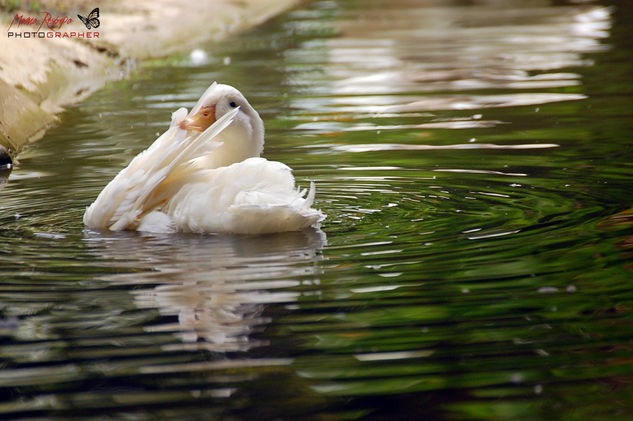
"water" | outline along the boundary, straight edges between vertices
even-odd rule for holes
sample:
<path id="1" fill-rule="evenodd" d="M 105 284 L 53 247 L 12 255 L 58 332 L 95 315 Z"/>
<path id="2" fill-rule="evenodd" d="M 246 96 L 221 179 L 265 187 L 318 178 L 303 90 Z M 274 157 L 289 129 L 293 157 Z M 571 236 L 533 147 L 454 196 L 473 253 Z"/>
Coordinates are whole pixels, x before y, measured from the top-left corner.
<path id="1" fill-rule="evenodd" d="M 156 62 L 63 113 L 60 124 L 20 156 L 21 163 L 0 192 L 0 359 L 0 412 L 3 418 L 198 419 L 630 419 L 633 415 L 633 261 L 632 158 L 633 110 L 631 25 L 633 10 L 629 2 L 457 1 L 314 1 L 261 27 L 197 54 Z M 133 233 L 107 234 L 83 231 L 83 209 L 127 162 L 166 129 L 173 109 L 193 105 L 202 91 L 214 80 L 239 86 L 262 115 L 267 127 L 266 157 L 292 165 L 299 183 L 317 182 L 317 206 L 329 215 L 321 230 L 262 237 L 199 235 L 150 236 Z"/>

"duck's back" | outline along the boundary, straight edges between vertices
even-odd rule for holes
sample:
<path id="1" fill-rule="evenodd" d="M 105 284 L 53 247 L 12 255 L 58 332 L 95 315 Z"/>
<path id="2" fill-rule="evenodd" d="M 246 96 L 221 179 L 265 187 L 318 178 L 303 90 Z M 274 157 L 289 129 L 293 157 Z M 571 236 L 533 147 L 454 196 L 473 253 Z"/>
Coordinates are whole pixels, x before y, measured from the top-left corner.
<path id="1" fill-rule="evenodd" d="M 321 212 L 311 208 L 314 197 L 314 185 L 311 185 L 309 192 L 297 190 L 290 168 L 281 163 L 259 158 L 251 158 L 244 161 L 216 169 L 198 169 L 188 177 L 188 183 L 181 187 L 161 210 L 168 217 L 173 230 L 187 232 L 219 232 L 249 234 L 257 234 L 300 230 L 316 224 L 325 217 Z M 153 215 L 149 218 L 164 218 L 159 215 Z"/>

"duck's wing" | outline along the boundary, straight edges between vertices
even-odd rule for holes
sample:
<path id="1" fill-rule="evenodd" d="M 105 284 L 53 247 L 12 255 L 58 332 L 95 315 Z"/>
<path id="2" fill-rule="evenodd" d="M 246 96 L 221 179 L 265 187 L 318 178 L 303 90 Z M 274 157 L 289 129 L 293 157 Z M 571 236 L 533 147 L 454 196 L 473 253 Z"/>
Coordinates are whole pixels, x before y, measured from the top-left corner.
<path id="1" fill-rule="evenodd" d="M 195 159 L 210 153 L 222 144 L 214 140 L 233 120 L 237 111 L 228 113 L 219 119 L 202 133 L 191 137 L 177 126 L 186 116 L 186 109 L 182 108 L 172 114 L 171 127 L 146 150 L 137 155 L 100 193 L 95 201 L 87 209 L 84 215 L 84 224 L 90 228 L 116 231 L 136 228 L 140 218 L 151 211 L 166 199 L 158 189 L 176 169 Z"/>
<path id="2" fill-rule="evenodd" d="M 290 168 L 282 163 L 259 158 L 251 158 L 244 161 L 225 167 L 210 170 L 198 171 L 194 180 L 183 187 L 173 196 L 164 209 L 170 216 L 177 230 L 193 232 L 225 232 L 247 234 L 255 234 L 301 230 L 311 226 L 315 226 L 326 217 L 321 211 L 312 208 L 315 194 L 315 185 L 311 184 L 309 191 L 297 189 Z"/>

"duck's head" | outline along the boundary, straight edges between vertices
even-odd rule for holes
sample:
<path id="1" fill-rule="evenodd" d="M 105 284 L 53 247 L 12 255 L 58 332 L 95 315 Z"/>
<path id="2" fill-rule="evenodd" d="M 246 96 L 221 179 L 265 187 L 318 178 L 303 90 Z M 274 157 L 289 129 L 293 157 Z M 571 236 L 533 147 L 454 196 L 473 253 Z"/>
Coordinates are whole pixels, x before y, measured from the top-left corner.
<path id="1" fill-rule="evenodd" d="M 259 156 L 263 150 L 264 138 L 264 125 L 259 115 L 238 89 L 228 85 L 220 84 L 214 82 L 205 92 L 191 111 L 185 120 L 180 123 L 180 128 L 193 134 L 204 131 L 225 114 L 237 108 L 238 112 L 232 122 L 222 133 L 222 139 L 228 148 L 240 148 L 245 157 Z"/>

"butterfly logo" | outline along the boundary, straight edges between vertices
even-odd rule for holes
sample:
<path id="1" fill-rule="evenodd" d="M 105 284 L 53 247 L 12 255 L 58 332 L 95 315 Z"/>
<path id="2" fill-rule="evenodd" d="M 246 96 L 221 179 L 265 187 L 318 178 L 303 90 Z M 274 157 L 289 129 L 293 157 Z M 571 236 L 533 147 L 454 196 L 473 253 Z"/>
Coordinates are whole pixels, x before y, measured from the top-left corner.
<path id="1" fill-rule="evenodd" d="M 89 13 L 87 17 L 84 17 L 80 15 L 77 15 L 79 18 L 84 24 L 89 31 L 92 28 L 97 28 L 100 26 L 99 15 L 99 7 L 95 8 Z"/>

